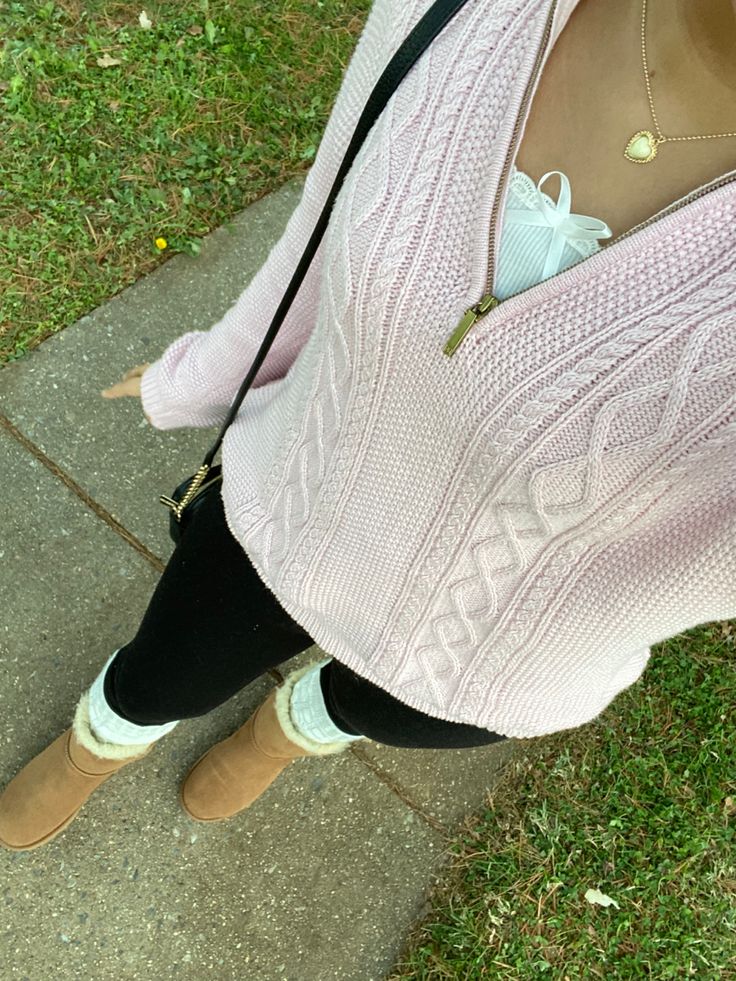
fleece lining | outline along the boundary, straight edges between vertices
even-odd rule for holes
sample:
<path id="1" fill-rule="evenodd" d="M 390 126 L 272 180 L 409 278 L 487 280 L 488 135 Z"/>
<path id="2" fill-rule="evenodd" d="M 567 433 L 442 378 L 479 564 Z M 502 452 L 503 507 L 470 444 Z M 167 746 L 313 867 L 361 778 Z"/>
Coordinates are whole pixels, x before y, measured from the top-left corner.
<path id="1" fill-rule="evenodd" d="M 282 685 L 276 690 L 275 701 L 275 709 L 279 723 L 286 737 L 311 755 L 330 755 L 342 752 L 349 747 L 350 743 L 339 741 L 323 743 L 315 741 L 297 729 L 290 712 L 291 693 L 296 683 L 314 667 L 312 663 L 289 674 Z"/>

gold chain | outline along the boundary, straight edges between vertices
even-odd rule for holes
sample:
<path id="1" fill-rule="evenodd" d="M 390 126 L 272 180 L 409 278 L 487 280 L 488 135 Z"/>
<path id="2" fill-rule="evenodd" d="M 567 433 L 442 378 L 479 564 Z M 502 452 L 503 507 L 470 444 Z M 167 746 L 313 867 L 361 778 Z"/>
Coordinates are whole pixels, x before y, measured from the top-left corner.
<path id="1" fill-rule="evenodd" d="M 715 138 L 736 136 L 736 132 L 701 136 L 668 137 L 664 137 L 661 132 L 655 111 L 651 92 L 649 75 L 647 66 L 646 53 L 645 28 L 646 22 L 647 0 L 643 0 L 642 23 L 642 56 L 648 97 L 653 119 L 657 130 L 658 138 L 658 143 L 682 140 L 690 140 Z"/>

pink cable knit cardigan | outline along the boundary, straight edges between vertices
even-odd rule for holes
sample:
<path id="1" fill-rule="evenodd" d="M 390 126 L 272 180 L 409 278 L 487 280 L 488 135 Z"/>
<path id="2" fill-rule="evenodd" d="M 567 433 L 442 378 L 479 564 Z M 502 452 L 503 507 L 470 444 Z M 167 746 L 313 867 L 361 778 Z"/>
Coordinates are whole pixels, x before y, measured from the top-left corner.
<path id="1" fill-rule="evenodd" d="M 642 674 L 652 645 L 699 623 L 736 616 L 736 174 L 614 244 L 499 304 L 477 323 L 451 359 L 442 347 L 464 312 L 485 294 L 491 210 L 538 51 L 548 52 L 578 0 L 469 0 L 408 75 L 369 135 L 345 181 L 318 253 L 251 392 L 224 440 L 222 492 L 230 528 L 280 602 L 326 652 L 412 707 L 435 717 L 478 725 L 512 737 L 531 737 L 585 724 Z M 400 42 L 430 6 L 430 0 L 376 0 L 347 70 L 302 196 L 280 241 L 233 307 L 208 332 L 192 331 L 174 341 L 142 377 L 142 405 L 160 430 L 221 424 L 308 241 L 365 101 Z"/>

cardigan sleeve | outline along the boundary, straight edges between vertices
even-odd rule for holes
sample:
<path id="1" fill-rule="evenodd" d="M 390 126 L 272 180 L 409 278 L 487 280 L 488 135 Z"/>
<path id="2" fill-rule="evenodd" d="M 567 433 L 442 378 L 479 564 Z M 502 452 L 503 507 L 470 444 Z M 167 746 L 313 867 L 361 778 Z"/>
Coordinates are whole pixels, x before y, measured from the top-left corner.
<path id="1" fill-rule="evenodd" d="M 271 250 L 266 261 L 224 316 L 207 331 L 191 331 L 177 338 L 144 373 L 141 380 L 141 398 L 144 411 L 155 428 L 165 430 L 182 427 L 207 427 L 221 424 L 259 348 L 313 232 L 368 97 L 390 57 L 392 0 L 375 0 L 347 67 L 313 164 L 307 176 L 300 201 L 291 216 L 282 237 Z M 309 337 L 317 317 L 326 232 L 253 385 L 262 386 L 284 377 Z"/>

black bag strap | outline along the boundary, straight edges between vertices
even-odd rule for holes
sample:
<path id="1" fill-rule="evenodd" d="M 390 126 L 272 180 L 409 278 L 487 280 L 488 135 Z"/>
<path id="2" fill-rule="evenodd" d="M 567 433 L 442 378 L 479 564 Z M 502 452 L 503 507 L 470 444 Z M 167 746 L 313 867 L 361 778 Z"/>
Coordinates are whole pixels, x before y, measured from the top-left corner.
<path id="1" fill-rule="evenodd" d="M 437 0 L 412 30 L 384 70 L 366 104 L 315 229 L 249 371 L 239 390 L 217 439 L 206 455 L 201 470 L 210 468 L 227 429 L 235 417 L 242 402 L 261 366 L 295 297 L 321 241 L 328 224 L 331 211 L 344 179 L 368 133 L 400 82 L 441 30 L 468 0 Z"/>

